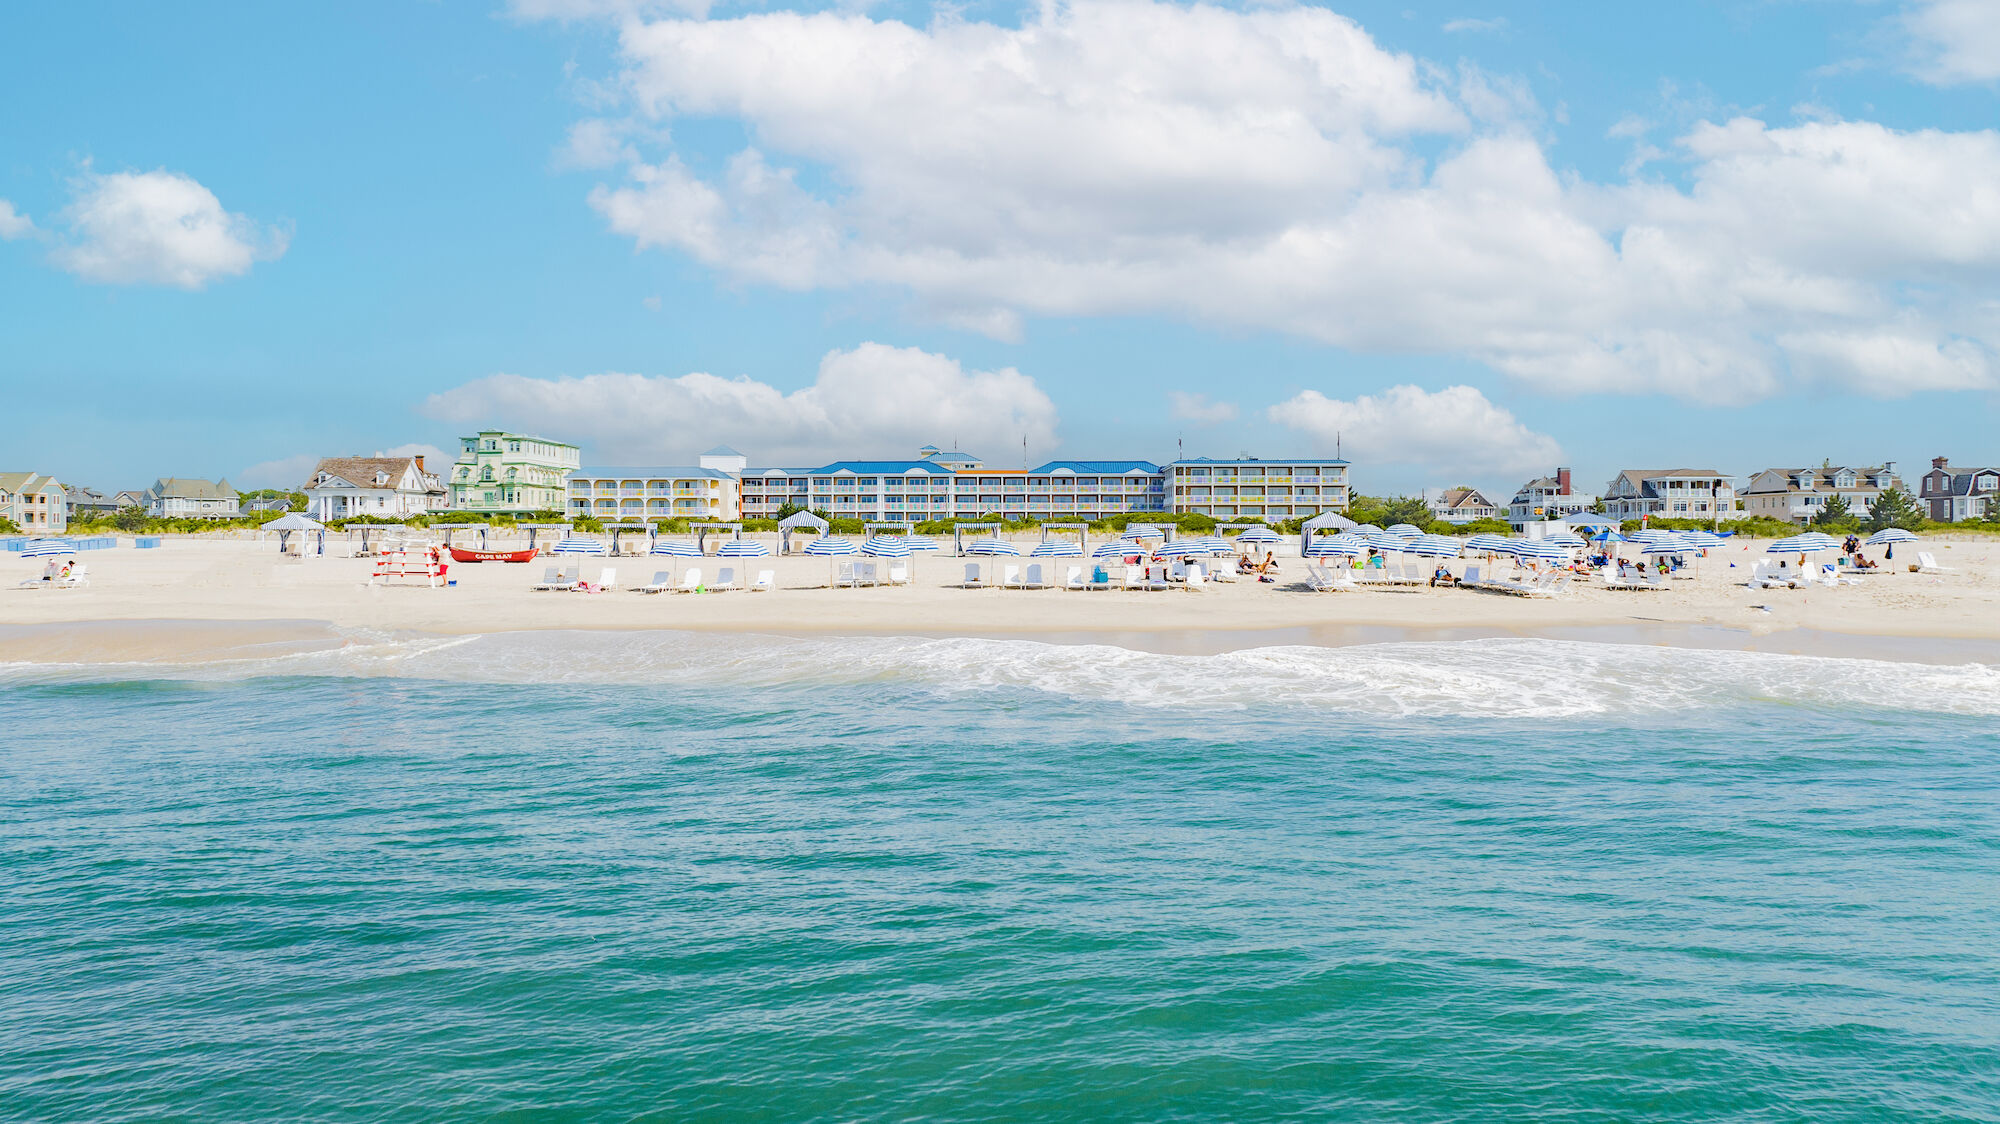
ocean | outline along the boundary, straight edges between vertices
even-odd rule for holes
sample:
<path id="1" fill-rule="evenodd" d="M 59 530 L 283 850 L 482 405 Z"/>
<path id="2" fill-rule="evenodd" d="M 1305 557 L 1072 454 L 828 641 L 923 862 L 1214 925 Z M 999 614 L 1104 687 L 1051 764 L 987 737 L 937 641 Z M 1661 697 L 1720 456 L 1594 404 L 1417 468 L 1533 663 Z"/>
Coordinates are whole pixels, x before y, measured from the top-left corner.
<path id="1" fill-rule="evenodd" d="M 0 1121 L 1098 1121 L 1996 1121 L 2000 1109 L 2000 669 L 1531 639 L 1286 648 L 1181 656 L 1026 641 L 548 633 L 437 640 L 372 638 L 339 649 L 183 665 L 0 666 Z"/>

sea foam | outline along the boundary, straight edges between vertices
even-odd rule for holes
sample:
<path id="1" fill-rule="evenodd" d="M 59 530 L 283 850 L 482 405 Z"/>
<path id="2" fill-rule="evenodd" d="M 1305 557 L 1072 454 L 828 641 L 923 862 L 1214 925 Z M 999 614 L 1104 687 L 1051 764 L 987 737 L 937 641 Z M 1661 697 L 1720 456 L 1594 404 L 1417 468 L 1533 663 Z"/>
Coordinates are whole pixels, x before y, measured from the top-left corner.
<path id="1" fill-rule="evenodd" d="M 810 689 L 884 683 L 945 695 L 1016 692 L 1141 707 L 1215 709 L 1296 708 L 1377 716 L 1551 718 L 1660 714 L 1761 704 L 1857 710 L 1919 710 L 1978 715 L 2000 714 L 2000 668 L 1984 664 L 1938 665 L 1664 646 L 1511 638 L 1342 646 L 1273 646 L 1202 655 L 1161 654 L 1112 646 L 1003 639 L 731 636 L 681 632 L 582 632 L 556 631 L 410 639 L 352 633 L 341 646 L 289 655 L 175 664 L 0 664 L 0 682 L 154 679 L 212 681 L 281 676 L 423 679 L 466 683 L 673 686 L 704 688 Z"/>

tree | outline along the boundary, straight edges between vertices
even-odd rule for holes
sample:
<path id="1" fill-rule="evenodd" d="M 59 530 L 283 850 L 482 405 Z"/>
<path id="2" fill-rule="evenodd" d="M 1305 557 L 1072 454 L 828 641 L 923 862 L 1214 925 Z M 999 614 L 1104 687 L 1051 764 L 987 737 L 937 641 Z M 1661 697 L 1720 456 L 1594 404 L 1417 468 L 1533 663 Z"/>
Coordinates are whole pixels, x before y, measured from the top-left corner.
<path id="1" fill-rule="evenodd" d="M 775 519 L 781 521 L 793 515 L 806 510 L 805 506 L 794 502 L 786 502 L 780 506 L 775 515 Z"/>
<path id="2" fill-rule="evenodd" d="M 1852 508 L 1846 497 L 1838 493 L 1833 493 L 1811 521 L 1817 526 L 1839 529 L 1847 529 Z"/>
<path id="3" fill-rule="evenodd" d="M 1398 496 L 1390 499 L 1383 509 L 1384 526 L 1406 523 L 1427 530 L 1434 518 L 1430 505 L 1421 497 Z"/>
<path id="4" fill-rule="evenodd" d="M 110 517 L 110 522 L 116 529 L 130 533 L 146 530 L 150 520 L 143 509 L 135 506 L 128 506 L 117 511 Z"/>
<path id="5" fill-rule="evenodd" d="M 1878 496 L 1871 508 L 1865 529 L 1872 532 L 1890 528 L 1896 528 L 1915 531 L 1922 528 L 1926 521 L 1925 515 L 1915 499 L 1905 490 L 1900 487 L 1890 487 Z"/>
<path id="6" fill-rule="evenodd" d="M 5 517 L 0 517 L 0 533 L 7 533 L 12 534 L 20 532 L 21 528 L 10 519 Z"/>

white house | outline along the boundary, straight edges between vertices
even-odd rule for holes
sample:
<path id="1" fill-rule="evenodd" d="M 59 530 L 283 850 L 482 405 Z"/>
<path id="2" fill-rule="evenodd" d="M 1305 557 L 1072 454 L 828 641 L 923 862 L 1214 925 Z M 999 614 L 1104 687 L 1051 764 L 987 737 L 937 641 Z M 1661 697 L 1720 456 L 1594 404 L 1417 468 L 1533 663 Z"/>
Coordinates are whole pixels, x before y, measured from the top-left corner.
<path id="1" fill-rule="evenodd" d="M 1459 487 L 1444 490 L 1439 497 L 1431 500 L 1429 505 L 1435 519 L 1455 524 L 1461 524 L 1481 519 L 1496 518 L 1500 510 L 1494 503 L 1475 488 Z"/>
<path id="2" fill-rule="evenodd" d="M 1714 520 L 1733 513 L 1735 507 L 1735 495 L 1731 479 L 1711 469 L 1655 469 L 1651 470 L 1624 470 L 1608 484 L 1604 497 L 1604 514 L 1614 520 L 1653 518 Z"/>
<path id="3" fill-rule="evenodd" d="M 308 498 L 308 510 L 320 523 L 371 515 L 395 520 L 446 508 L 447 490 L 437 475 L 427 472 L 422 455 L 395 457 L 322 457 L 302 489 Z"/>
<path id="4" fill-rule="evenodd" d="M 156 518 L 236 518 L 241 515 L 238 493 L 225 479 L 213 482 L 197 479 L 174 478 L 160 478 L 145 494 L 147 515 Z"/>
<path id="5" fill-rule="evenodd" d="M 1590 511 L 1598 501 L 1596 496 L 1574 492 L 1572 472 L 1569 468 L 1558 468 L 1555 475 L 1531 479 L 1519 489 L 1508 505 L 1506 519 L 1518 531 L 1532 524 L 1547 522 Z"/>

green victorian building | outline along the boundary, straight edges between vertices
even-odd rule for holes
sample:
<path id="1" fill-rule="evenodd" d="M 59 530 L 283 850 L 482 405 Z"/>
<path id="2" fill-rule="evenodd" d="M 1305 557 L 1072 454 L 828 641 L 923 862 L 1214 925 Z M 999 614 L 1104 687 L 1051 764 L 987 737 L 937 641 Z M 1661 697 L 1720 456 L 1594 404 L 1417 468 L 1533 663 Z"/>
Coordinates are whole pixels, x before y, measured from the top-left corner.
<path id="1" fill-rule="evenodd" d="M 567 506 L 565 480 L 580 467 L 579 447 L 534 436 L 496 431 L 483 431 L 474 436 L 461 438 L 462 451 L 452 470 L 449 485 L 453 509 L 497 515 L 521 515 L 545 510 L 564 511 Z"/>

